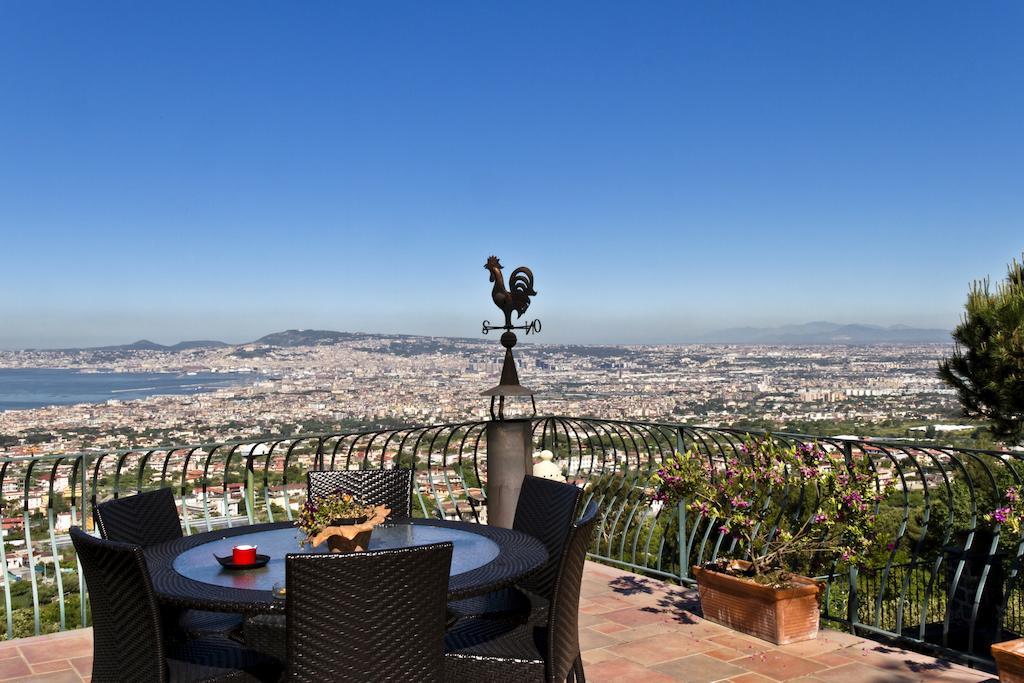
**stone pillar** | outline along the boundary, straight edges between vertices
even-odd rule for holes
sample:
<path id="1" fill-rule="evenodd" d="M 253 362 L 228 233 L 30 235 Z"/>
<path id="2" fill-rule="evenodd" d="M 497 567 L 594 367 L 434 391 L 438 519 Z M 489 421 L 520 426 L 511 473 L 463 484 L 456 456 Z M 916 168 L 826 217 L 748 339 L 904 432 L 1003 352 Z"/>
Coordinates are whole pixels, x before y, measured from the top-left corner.
<path id="1" fill-rule="evenodd" d="M 490 421 L 486 426 L 487 448 L 487 517 L 489 525 L 512 528 L 520 490 L 524 476 L 532 470 L 532 421 L 528 419 Z"/>

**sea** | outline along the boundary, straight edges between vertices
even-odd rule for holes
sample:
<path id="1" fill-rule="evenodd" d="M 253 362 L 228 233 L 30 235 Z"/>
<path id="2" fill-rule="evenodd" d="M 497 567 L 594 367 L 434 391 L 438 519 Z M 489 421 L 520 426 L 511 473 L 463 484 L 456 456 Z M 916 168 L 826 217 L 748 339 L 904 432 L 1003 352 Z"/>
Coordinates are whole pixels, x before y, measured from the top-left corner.
<path id="1" fill-rule="evenodd" d="M 156 395 L 177 395 L 201 393 L 225 387 L 246 384 L 258 379 L 257 375 L 245 373 L 178 373 L 146 372 L 134 373 L 112 372 L 83 372 L 73 369 L 0 368 L 0 411 L 26 409 L 47 406 L 86 403 L 101 403 L 112 399 L 131 400 Z"/>

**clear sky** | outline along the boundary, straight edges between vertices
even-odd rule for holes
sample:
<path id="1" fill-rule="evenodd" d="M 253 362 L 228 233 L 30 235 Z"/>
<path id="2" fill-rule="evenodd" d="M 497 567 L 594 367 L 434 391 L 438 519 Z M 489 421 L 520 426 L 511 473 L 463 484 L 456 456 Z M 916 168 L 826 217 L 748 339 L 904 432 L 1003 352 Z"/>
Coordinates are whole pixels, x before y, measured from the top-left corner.
<path id="1" fill-rule="evenodd" d="M 1020 2 L 446 2 L 61 2 L 0 0 L 0 348 L 213 338 L 240 342 L 289 327 L 474 336 L 482 318 L 496 319 L 483 262 L 495 252 L 507 267 L 533 266 L 539 294 L 530 312 L 545 322 L 540 342 L 677 342 L 705 329 L 821 320 L 948 327 L 956 323 L 970 279 L 1004 275 L 1006 263 L 1024 249 L 1024 7 Z"/>

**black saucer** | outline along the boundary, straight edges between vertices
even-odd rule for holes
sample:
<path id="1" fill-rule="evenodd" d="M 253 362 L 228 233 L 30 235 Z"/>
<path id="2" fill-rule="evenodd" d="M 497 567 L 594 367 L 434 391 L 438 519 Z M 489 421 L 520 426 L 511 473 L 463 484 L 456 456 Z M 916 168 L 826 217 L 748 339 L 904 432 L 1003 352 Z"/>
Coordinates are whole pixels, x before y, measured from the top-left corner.
<path id="1" fill-rule="evenodd" d="M 224 569 L 235 570 L 241 570 L 259 568 L 265 566 L 270 560 L 270 555 L 257 554 L 255 562 L 243 564 L 236 564 L 231 556 L 214 556 Z"/>

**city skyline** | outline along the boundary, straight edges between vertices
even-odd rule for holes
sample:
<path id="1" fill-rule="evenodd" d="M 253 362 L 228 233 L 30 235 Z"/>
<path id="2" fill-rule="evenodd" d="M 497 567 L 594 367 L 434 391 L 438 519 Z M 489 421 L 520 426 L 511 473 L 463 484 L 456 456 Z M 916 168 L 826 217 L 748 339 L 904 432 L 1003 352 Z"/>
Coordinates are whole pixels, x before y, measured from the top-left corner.
<path id="1" fill-rule="evenodd" d="M 538 294 L 529 313 L 546 323 L 537 341 L 555 343 L 681 343 L 711 329 L 803 323 L 815 320 L 950 329 L 957 323 L 971 280 L 1004 277 L 1006 263 L 1023 251 L 1019 227 L 1024 216 L 1024 89 L 1017 87 L 1024 49 L 1017 35 L 1024 8 L 1006 3 L 825 6 L 751 4 L 625 7 L 600 3 L 490 7 L 473 4 L 365 6 L 323 4 L 250 8 L 191 3 L 83 6 L 31 3 L 0 7 L 0 228 L 8 258 L 0 272 L 0 348 L 95 346 L 146 338 L 163 343 L 199 338 L 247 341 L 275 329 L 310 328 L 472 337 L 491 312 L 484 260 L 496 252 L 508 268 L 532 266 Z"/>
<path id="2" fill-rule="evenodd" d="M 910 345 L 932 344 L 951 345 L 953 341 L 949 330 L 938 328 L 919 328 L 903 325 L 882 326 L 862 323 L 840 324 L 827 321 L 813 321 L 807 323 L 766 327 L 743 327 L 712 330 L 671 342 L 637 343 L 552 343 L 534 336 L 527 336 L 519 342 L 527 346 L 600 346 L 617 347 L 642 346 L 685 346 L 697 344 L 750 346 L 755 345 L 796 346 L 867 346 L 879 344 Z M 296 333 L 307 335 L 345 335 L 388 338 L 399 337 L 463 341 L 487 343 L 487 335 L 432 335 L 401 332 L 380 332 L 369 330 L 321 330 L 310 328 L 294 328 L 266 334 L 254 339 L 241 338 L 215 339 L 208 335 L 201 339 L 161 339 L 138 338 L 130 341 L 122 340 L 110 344 L 88 345 L 17 347 L 0 347 L 1 351 L 63 351 L 111 349 L 169 351 L 221 346 L 298 346 L 294 341 L 282 341 L 276 338 Z"/>

